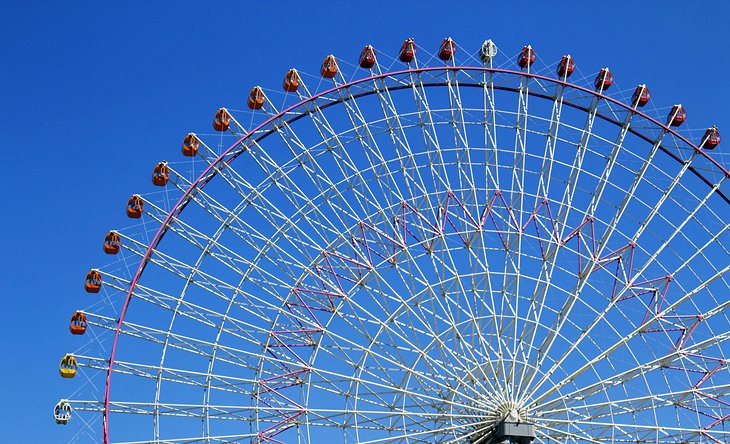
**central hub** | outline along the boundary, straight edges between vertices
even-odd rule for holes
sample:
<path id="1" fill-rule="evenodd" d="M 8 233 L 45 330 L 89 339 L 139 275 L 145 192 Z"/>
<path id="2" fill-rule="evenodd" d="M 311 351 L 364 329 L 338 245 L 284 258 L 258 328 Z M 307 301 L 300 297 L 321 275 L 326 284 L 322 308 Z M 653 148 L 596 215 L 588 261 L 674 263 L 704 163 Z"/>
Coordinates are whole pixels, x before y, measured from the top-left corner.
<path id="1" fill-rule="evenodd" d="M 497 407 L 491 416 L 491 421 L 487 420 L 477 428 L 477 433 L 473 433 L 469 441 L 471 444 L 531 444 L 536 437 L 534 424 L 529 421 L 526 410 L 521 408 L 514 402 L 505 402 Z"/>
<path id="2" fill-rule="evenodd" d="M 495 416 L 497 421 L 500 422 L 504 421 L 511 422 L 525 422 L 529 419 L 526 411 L 513 402 L 505 402 L 497 407 Z"/>
<path id="3" fill-rule="evenodd" d="M 531 444 L 535 437 L 535 431 L 534 424 L 526 422 L 518 422 L 502 421 L 497 427 L 491 443 L 496 444 Z"/>

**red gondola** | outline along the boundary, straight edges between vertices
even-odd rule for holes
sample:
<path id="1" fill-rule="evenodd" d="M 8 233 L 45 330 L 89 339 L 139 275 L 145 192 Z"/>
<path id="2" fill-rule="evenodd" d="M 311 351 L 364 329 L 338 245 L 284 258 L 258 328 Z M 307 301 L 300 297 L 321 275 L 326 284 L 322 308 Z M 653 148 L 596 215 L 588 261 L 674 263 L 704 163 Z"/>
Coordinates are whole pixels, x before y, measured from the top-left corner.
<path id="1" fill-rule="evenodd" d="M 400 50 L 399 56 L 399 60 L 403 62 L 408 63 L 412 62 L 416 54 L 416 46 L 413 38 L 409 38 L 404 41 Z"/>
<path id="2" fill-rule="evenodd" d="M 595 79 L 594 84 L 597 91 L 604 91 L 608 89 L 613 83 L 614 79 L 613 75 L 608 68 L 602 68 Z"/>
<path id="3" fill-rule="evenodd" d="M 130 218 L 140 218 L 144 210 L 144 202 L 139 195 L 133 195 L 128 201 L 126 211 L 127 216 Z"/>
<path id="4" fill-rule="evenodd" d="M 182 143 L 182 154 L 188 157 L 192 157 L 196 155 L 199 149 L 200 141 L 193 133 L 189 133 L 185 137 Z"/>
<path id="5" fill-rule="evenodd" d="M 84 288 L 86 292 L 91 293 L 99 293 L 102 283 L 102 276 L 98 270 L 90 270 L 87 274 L 84 283 Z"/>
<path id="6" fill-rule="evenodd" d="M 285 76 L 283 84 L 283 89 L 288 92 L 296 92 L 301 83 L 301 79 L 296 69 L 291 68 Z"/>
<path id="7" fill-rule="evenodd" d="M 265 101 L 265 96 L 262 89 L 258 86 L 254 86 L 256 87 L 252 88 L 249 94 L 247 104 L 250 109 L 256 110 L 261 109 Z"/>
<path id="8" fill-rule="evenodd" d="M 702 141 L 701 147 L 706 149 L 711 150 L 715 148 L 720 144 L 721 140 L 720 132 L 716 126 L 711 126 L 713 127 L 708 128 L 703 136 Z"/>
<path id="9" fill-rule="evenodd" d="M 322 63 L 320 72 L 323 77 L 328 78 L 334 78 L 334 77 L 338 71 L 338 65 L 336 59 L 333 55 L 329 55 L 325 57 Z"/>
<path id="10" fill-rule="evenodd" d="M 375 65 L 376 61 L 376 53 L 374 49 L 371 45 L 365 46 L 360 55 L 359 62 L 359 66 L 363 68 L 370 69 Z"/>
<path id="11" fill-rule="evenodd" d="M 70 322 L 69 331 L 70 329 L 71 334 L 78 335 L 83 335 L 85 332 L 88 325 L 87 319 L 84 313 L 77 311 L 72 315 Z"/>
<path id="12" fill-rule="evenodd" d="M 170 178 L 170 170 L 165 161 L 164 161 L 157 164 L 153 170 L 152 177 L 152 183 L 156 186 L 165 186 Z"/>
<path id="13" fill-rule="evenodd" d="M 686 120 L 687 116 L 686 110 L 682 107 L 681 103 L 673 106 L 667 118 L 667 123 L 671 126 L 678 127 Z"/>
<path id="14" fill-rule="evenodd" d="M 517 62 L 519 67 L 525 69 L 523 68 L 529 67 L 535 62 L 536 58 L 536 53 L 529 44 L 528 46 L 524 46 L 518 57 L 518 61 Z"/>
<path id="15" fill-rule="evenodd" d="M 456 44 L 450 37 L 446 37 L 443 41 L 439 49 L 439 59 L 446 61 L 451 60 L 456 51 Z"/>
<path id="16" fill-rule="evenodd" d="M 103 245 L 103 249 L 104 253 L 109 254 L 117 254 L 119 251 L 122 244 L 120 235 L 114 231 L 110 231 L 106 234 Z"/>
<path id="17" fill-rule="evenodd" d="M 557 68 L 557 73 L 560 78 L 569 78 L 576 68 L 576 64 L 570 55 L 565 55 L 561 60 Z"/>
<path id="18" fill-rule="evenodd" d="M 225 108 L 220 108 L 215 114 L 213 126 L 216 131 L 227 131 L 230 125 L 231 121 L 231 117 Z"/>
<path id="19" fill-rule="evenodd" d="M 637 107 L 642 107 L 647 104 L 650 100 L 651 96 L 650 92 L 646 85 L 643 84 L 636 87 L 632 97 L 632 103 Z"/>

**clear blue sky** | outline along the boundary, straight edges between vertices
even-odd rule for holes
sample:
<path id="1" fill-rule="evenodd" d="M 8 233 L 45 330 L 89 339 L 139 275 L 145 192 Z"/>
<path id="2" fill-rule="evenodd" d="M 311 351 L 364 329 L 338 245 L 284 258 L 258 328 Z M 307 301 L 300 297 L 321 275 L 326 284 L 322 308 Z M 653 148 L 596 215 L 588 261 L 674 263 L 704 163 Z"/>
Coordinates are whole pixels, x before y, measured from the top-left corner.
<path id="1" fill-rule="evenodd" d="M 105 264 L 100 242 L 108 228 L 124 226 L 123 206 L 131 193 L 148 190 L 151 167 L 159 160 L 178 157 L 180 140 L 189 130 L 209 127 L 212 114 L 220 105 L 242 108 L 246 92 L 255 84 L 278 89 L 283 75 L 291 65 L 315 74 L 324 55 L 333 53 L 354 63 L 364 43 L 396 54 L 404 37 L 415 37 L 422 51 L 435 51 L 442 38 L 450 34 L 462 48 L 476 49 L 485 38 L 492 38 L 504 52 L 517 53 L 523 44 L 533 44 L 542 59 L 556 61 L 569 51 L 586 74 L 609 65 L 623 89 L 646 81 L 659 108 L 681 102 L 689 112 L 688 128 L 698 130 L 715 123 L 730 136 L 730 89 L 727 85 L 730 3 L 718 1 L 621 1 L 419 2 L 278 2 L 133 2 L 1 2 L 0 7 L 0 124 L 3 183 L 0 255 L 0 296 L 3 302 L 0 348 L 4 354 L 4 382 L 0 405 L 3 442 L 57 443 L 64 439 L 51 418 L 51 408 L 68 390 L 56 371 L 61 355 L 77 347 L 66 330 L 71 312 L 92 302 L 80 286 L 88 268 Z M 726 165 L 730 157 L 720 155 Z"/>

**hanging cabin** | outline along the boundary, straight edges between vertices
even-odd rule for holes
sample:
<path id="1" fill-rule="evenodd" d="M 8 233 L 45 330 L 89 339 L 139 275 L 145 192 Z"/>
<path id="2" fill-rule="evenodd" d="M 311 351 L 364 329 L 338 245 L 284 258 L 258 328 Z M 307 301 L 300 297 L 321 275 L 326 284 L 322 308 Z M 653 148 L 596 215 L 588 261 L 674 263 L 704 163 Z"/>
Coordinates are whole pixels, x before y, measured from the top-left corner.
<path id="1" fill-rule="evenodd" d="M 447 61 L 452 59 L 456 51 L 456 44 L 450 37 L 446 37 L 443 41 L 439 49 L 438 57 L 442 60 Z"/>
<path id="2" fill-rule="evenodd" d="M 576 65 L 574 61 L 570 55 L 564 55 L 558 65 L 557 72 L 558 76 L 562 79 L 570 77 L 575 70 L 576 69 Z"/>
<path id="3" fill-rule="evenodd" d="M 228 130 L 231 122 L 231 116 L 225 108 L 221 108 L 215 113 L 214 120 L 213 124 L 214 130 L 221 132 Z"/>
<path id="4" fill-rule="evenodd" d="M 601 92 L 606 90 L 614 83 L 614 79 L 613 75 L 608 68 L 602 68 L 599 72 L 596 78 L 595 77 L 594 85 L 597 91 Z"/>
<path id="5" fill-rule="evenodd" d="M 72 409 L 69 403 L 65 400 L 60 400 L 56 405 L 54 409 L 54 417 L 56 424 L 60 424 L 64 425 L 67 424 L 71 417 L 71 413 Z"/>
<path id="6" fill-rule="evenodd" d="M 83 335 L 85 332 L 88 325 L 87 319 L 84 313 L 77 310 L 71 317 L 69 329 L 71 334 L 76 335 Z"/>
<path id="7" fill-rule="evenodd" d="M 154 167 L 152 175 L 152 183 L 156 186 L 165 186 L 170 178 L 170 170 L 165 161 L 159 163 Z"/>
<path id="8" fill-rule="evenodd" d="M 325 57 L 322 63 L 320 73 L 325 78 L 334 78 L 338 70 L 338 65 L 336 59 L 333 55 L 329 55 Z"/>
<path id="9" fill-rule="evenodd" d="M 495 44 L 490 40 L 486 40 L 482 45 L 480 51 L 480 59 L 485 63 L 490 63 L 497 54 L 497 48 Z"/>
<path id="10" fill-rule="evenodd" d="M 686 121 L 687 115 L 686 111 L 681 104 L 678 104 L 673 106 L 668 116 L 667 121 L 668 124 L 673 127 L 679 127 L 682 123 Z"/>
<path id="11" fill-rule="evenodd" d="M 632 103 L 637 107 L 642 107 L 646 105 L 650 101 L 651 95 L 649 90 L 647 86 L 643 84 L 638 86 L 637 86 L 633 94 L 632 99 Z"/>
<path id="12" fill-rule="evenodd" d="M 258 110 L 262 108 L 265 101 L 265 96 L 262 89 L 258 86 L 254 86 L 249 93 L 247 104 L 248 107 L 253 110 Z"/>
<path id="13" fill-rule="evenodd" d="M 130 218 L 136 219 L 141 217 L 144 210 L 144 202 L 139 195 L 133 195 L 128 201 L 126 209 L 126 215 Z"/>
<path id="14" fill-rule="evenodd" d="M 109 231 L 106 235 L 104 239 L 103 245 L 103 249 L 104 253 L 109 254 L 117 254 L 119 251 L 122 244 L 120 235 L 114 231 Z"/>
<path id="15" fill-rule="evenodd" d="M 102 277 L 101 273 L 97 270 L 91 269 L 87 274 L 84 283 L 84 288 L 86 292 L 91 293 L 98 293 L 102 285 Z"/>
<path id="16" fill-rule="evenodd" d="M 404 41 L 401 47 L 399 55 L 399 60 L 403 62 L 408 63 L 412 62 L 416 54 L 416 46 L 413 38 L 409 38 Z"/>
<path id="17" fill-rule="evenodd" d="M 301 79 L 296 69 L 292 68 L 286 73 L 283 84 L 283 89 L 288 92 L 296 92 L 299 87 L 301 83 Z"/>
<path id="18" fill-rule="evenodd" d="M 74 356 L 67 354 L 62 359 L 59 365 L 59 371 L 60 375 L 64 378 L 73 378 L 76 374 L 78 366 L 77 362 Z"/>
<path id="19" fill-rule="evenodd" d="M 708 128 L 705 133 L 702 139 L 701 147 L 706 149 L 711 150 L 715 148 L 720 144 L 721 140 L 720 132 L 716 126 L 711 126 L 713 127 Z"/>
<path id="20" fill-rule="evenodd" d="M 517 62 L 519 67 L 524 69 L 529 67 L 535 62 L 536 58 L 536 53 L 529 44 L 528 46 L 524 46 L 519 55 Z"/>
<path id="21" fill-rule="evenodd" d="M 194 133 L 188 133 L 185 137 L 182 143 L 182 154 L 187 157 L 192 157 L 196 155 L 198 151 L 200 145 L 200 141 Z"/>
<path id="22" fill-rule="evenodd" d="M 366 45 L 362 51 L 359 58 L 359 66 L 366 69 L 370 69 L 375 65 L 376 61 L 376 54 L 374 48 L 370 45 Z"/>

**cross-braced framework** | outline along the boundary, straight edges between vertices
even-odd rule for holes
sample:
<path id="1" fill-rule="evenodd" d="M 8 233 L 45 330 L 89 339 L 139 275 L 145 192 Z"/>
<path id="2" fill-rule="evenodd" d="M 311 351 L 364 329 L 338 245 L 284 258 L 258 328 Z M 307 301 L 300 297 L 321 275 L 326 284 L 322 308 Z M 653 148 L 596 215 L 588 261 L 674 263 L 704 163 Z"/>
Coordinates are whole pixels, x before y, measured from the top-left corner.
<path id="1" fill-rule="evenodd" d="M 335 58 L 325 59 L 320 80 L 295 72 L 287 74 L 286 95 L 255 87 L 249 98 L 250 112 L 221 109 L 216 118 L 217 134 L 190 134 L 182 150 L 195 160 L 157 165 L 153 179 L 166 193 L 133 196 L 127 212 L 143 224 L 108 235 L 104 251 L 122 254 L 119 263 L 89 273 L 86 290 L 101 295 L 97 304 L 73 315 L 71 333 L 92 335 L 95 340 L 66 359 L 65 376 L 83 375 L 87 382 L 57 407 L 56 422 L 82 421 L 103 431 L 103 442 L 400 443 L 487 443 L 518 438 L 496 436 L 509 425 L 529 424 L 537 443 L 728 442 L 730 374 L 727 363 L 729 330 L 730 204 L 725 183 L 730 174 L 705 152 L 720 142 L 714 128 L 693 141 L 675 129 L 687 116 L 682 106 L 668 107 L 666 124 L 655 117 L 661 110 L 642 112 L 650 96 L 644 85 L 628 100 L 605 92 L 614 82 L 609 70 L 569 83 L 576 64 L 567 56 L 552 76 L 529 47 L 497 67 L 496 46 L 485 41 L 480 64 L 457 63 L 453 41 L 447 40 L 429 66 L 419 65 L 412 42 L 404 43 L 401 68 L 380 70 L 372 47 L 366 47 L 359 62 L 370 74 L 356 80 L 346 79 Z M 148 236 L 149 223 L 160 229 Z"/>

